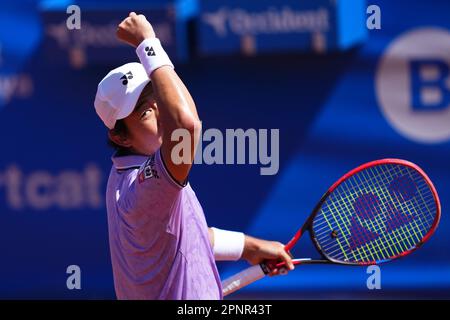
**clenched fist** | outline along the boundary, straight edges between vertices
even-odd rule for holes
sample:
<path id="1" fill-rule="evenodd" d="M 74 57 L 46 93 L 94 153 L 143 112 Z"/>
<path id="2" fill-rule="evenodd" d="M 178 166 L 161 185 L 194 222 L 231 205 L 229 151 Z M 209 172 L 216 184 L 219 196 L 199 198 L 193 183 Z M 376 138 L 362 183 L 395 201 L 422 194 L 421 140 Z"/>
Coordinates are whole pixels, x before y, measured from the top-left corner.
<path id="1" fill-rule="evenodd" d="M 149 38 L 154 38 L 155 34 L 153 28 L 149 22 L 143 14 L 138 15 L 134 12 L 131 12 L 128 17 L 123 20 L 118 26 L 116 34 L 118 39 L 135 47 L 139 46 L 142 41 Z"/>

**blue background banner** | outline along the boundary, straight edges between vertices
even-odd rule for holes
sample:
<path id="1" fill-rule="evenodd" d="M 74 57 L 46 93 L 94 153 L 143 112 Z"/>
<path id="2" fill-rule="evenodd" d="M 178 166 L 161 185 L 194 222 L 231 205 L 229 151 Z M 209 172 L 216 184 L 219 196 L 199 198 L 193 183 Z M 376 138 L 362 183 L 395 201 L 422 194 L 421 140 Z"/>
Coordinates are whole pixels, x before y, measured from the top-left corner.
<path id="1" fill-rule="evenodd" d="M 321 0 L 305 1 L 283 1 L 277 2 L 266 0 L 244 2 L 240 1 L 202 0 L 200 3 L 201 13 L 199 17 L 197 26 L 199 35 L 199 50 L 203 55 L 214 54 L 237 53 L 242 52 L 248 55 L 264 52 L 287 52 L 292 51 L 321 52 L 343 50 L 362 42 L 366 39 L 367 33 L 365 26 L 365 4 L 364 0 L 338 1 Z"/>
<path id="2" fill-rule="evenodd" d="M 442 0 L 391 1 L 381 0 L 372 2 L 381 8 L 381 30 L 365 30 L 365 40 L 353 49 L 318 54 L 304 46 L 282 53 L 275 49 L 268 54 L 247 57 L 232 55 L 221 40 L 203 32 L 202 11 L 195 15 L 193 21 L 183 20 L 183 28 L 193 31 L 185 41 L 190 52 L 201 52 L 209 48 L 221 57 L 202 58 L 194 54 L 175 67 L 196 101 L 205 129 L 280 129 L 280 167 L 277 175 L 261 176 L 259 165 L 194 165 L 190 181 L 203 206 L 209 226 L 241 231 L 263 238 L 287 242 L 307 217 L 324 192 L 346 172 L 365 162 L 388 157 L 402 158 L 416 163 L 426 171 L 435 184 L 442 202 L 442 218 L 437 232 L 424 247 L 406 258 L 381 266 L 382 290 L 368 290 L 366 268 L 331 266 L 302 266 L 288 276 L 264 279 L 235 294 L 233 298 L 450 298 L 450 224 L 447 207 L 450 189 L 450 2 Z M 118 45 L 107 59 L 102 60 L 102 48 L 83 51 L 88 63 L 75 68 L 68 58 L 68 51 L 62 50 L 44 33 L 51 19 L 37 1 L 19 1 L 0 4 L 0 134 L 4 138 L 0 161 L 0 298 L 115 299 L 109 253 L 104 195 L 112 151 L 107 145 L 106 130 L 95 114 L 93 102 L 98 83 L 109 70 L 130 60 L 137 61 L 132 49 Z M 81 290 L 68 290 L 66 268 L 77 264 L 82 271 Z M 248 266 L 245 262 L 232 263 L 219 263 L 220 275 L 224 278 Z M 75 32 L 83 32 L 83 5 L 86 5 L 86 22 L 97 21 L 92 2 L 81 1 L 82 29 Z M 298 249 L 301 256 L 315 256 L 315 251 L 305 238 Z M 100 7 L 98 22 L 108 21 L 110 9 L 106 0 Z M 52 10 L 52 15 L 61 15 L 55 21 L 62 24 L 67 16 L 64 7 Z M 160 23 L 169 23 L 172 35 L 175 20 L 161 18 Z M 120 10 L 139 10 L 137 1 Z M 182 16 L 184 8 L 179 2 L 174 8 Z M 261 40 L 261 46 L 272 46 L 271 40 Z M 186 12 L 195 12 L 192 2 Z M 161 8 L 172 2 L 161 2 Z"/>

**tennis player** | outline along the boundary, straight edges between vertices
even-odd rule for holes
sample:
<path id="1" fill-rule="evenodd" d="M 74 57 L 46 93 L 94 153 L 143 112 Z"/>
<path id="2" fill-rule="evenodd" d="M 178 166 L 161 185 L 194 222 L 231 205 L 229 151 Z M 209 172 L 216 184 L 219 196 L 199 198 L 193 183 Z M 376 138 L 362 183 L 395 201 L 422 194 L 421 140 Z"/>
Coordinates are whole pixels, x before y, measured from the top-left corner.
<path id="1" fill-rule="evenodd" d="M 141 63 L 128 63 L 111 71 L 99 84 L 95 100 L 96 111 L 109 130 L 109 140 L 118 149 L 112 158 L 113 164 L 108 183 L 106 194 L 110 248 L 116 294 L 118 299 L 222 299 L 221 284 L 215 261 L 244 259 L 253 265 L 268 259 L 285 261 L 290 271 L 294 268 L 291 258 L 281 243 L 257 239 L 237 232 L 208 228 L 202 208 L 188 181 L 188 177 L 192 162 L 179 164 L 179 160 L 171 154 L 177 142 L 172 139 L 173 130 L 186 130 L 191 136 L 191 153 L 189 157 L 193 160 L 201 124 L 194 102 L 187 89 L 174 70 L 174 66 L 165 52 L 151 25 L 144 16 L 132 12 L 118 26 L 116 37 L 134 47 Z M 280 270 L 274 269 L 271 274 L 279 274 Z"/>

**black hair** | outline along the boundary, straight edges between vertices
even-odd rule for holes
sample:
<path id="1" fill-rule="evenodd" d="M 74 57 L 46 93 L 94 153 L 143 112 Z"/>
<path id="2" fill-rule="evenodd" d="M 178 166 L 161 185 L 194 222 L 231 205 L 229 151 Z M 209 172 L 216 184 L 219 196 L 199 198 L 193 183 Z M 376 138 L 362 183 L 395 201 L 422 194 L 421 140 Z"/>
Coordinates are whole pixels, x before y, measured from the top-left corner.
<path id="1" fill-rule="evenodd" d="M 110 134 L 115 135 L 122 136 L 126 136 L 128 133 L 128 129 L 124 120 L 125 119 L 120 119 L 122 120 L 117 120 L 114 128 L 110 130 Z M 130 149 L 122 146 L 116 143 L 108 136 L 108 145 L 114 149 L 115 149 L 117 155 L 123 155 L 128 154 L 132 151 Z"/>

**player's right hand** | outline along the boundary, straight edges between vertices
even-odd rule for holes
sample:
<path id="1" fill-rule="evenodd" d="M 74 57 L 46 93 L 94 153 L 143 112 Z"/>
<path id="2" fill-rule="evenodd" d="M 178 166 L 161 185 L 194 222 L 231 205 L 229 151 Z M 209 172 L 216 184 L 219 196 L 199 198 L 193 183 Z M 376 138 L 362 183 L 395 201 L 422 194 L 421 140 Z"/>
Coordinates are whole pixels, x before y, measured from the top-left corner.
<path id="1" fill-rule="evenodd" d="M 268 275 L 272 276 L 286 273 L 288 271 L 294 270 L 295 267 L 292 261 L 292 257 L 289 253 L 285 251 L 285 247 L 282 243 L 274 241 L 270 241 L 254 238 L 247 235 L 245 237 L 245 244 L 243 253 L 242 258 L 246 260 L 253 265 L 258 264 L 265 261 L 284 262 L 287 266 L 283 268 L 278 268 L 274 267 Z"/>
<path id="2" fill-rule="evenodd" d="M 118 39 L 133 46 L 133 47 L 137 47 L 142 41 L 146 39 L 155 37 L 155 33 L 151 25 L 144 15 L 138 15 L 134 12 L 130 12 L 129 16 L 122 21 L 118 26 L 116 33 Z"/>

